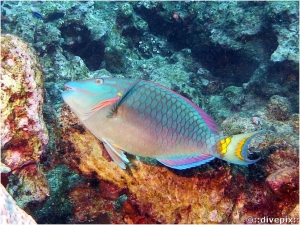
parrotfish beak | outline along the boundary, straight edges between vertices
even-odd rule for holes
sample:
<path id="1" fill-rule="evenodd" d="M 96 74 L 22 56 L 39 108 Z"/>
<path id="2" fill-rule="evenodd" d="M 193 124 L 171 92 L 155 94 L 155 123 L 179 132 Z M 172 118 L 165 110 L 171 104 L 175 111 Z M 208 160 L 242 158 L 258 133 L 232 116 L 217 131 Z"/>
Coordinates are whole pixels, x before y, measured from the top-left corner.
<path id="1" fill-rule="evenodd" d="M 68 91 L 74 89 L 66 84 L 64 85 L 66 90 L 64 91 Z"/>
<path id="2" fill-rule="evenodd" d="M 80 91 L 80 83 L 75 81 L 70 81 L 68 82 L 64 85 L 66 90 L 65 91 L 65 92 L 70 91 Z"/>
<path id="3" fill-rule="evenodd" d="M 62 92 L 62 96 L 65 102 L 68 103 L 68 100 L 67 100 L 70 96 L 71 98 L 72 92 L 73 94 L 76 90 L 77 89 L 67 84 L 71 82 L 69 82 L 67 83 L 63 86 L 65 86 L 65 91 Z"/>
<path id="4" fill-rule="evenodd" d="M 66 90 L 62 91 L 62 97 L 66 96 L 66 92 L 67 93 L 71 91 L 73 91 L 75 90 L 71 87 L 67 85 L 63 85 L 65 86 L 65 89 Z"/>
<path id="5" fill-rule="evenodd" d="M 71 87 L 66 84 L 64 85 L 65 89 L 66 90 L 62 91 L 62 97 L 64 98 L 65 95 L 66 97 L 66 93 L 73 90 L 72 87 Z"/>

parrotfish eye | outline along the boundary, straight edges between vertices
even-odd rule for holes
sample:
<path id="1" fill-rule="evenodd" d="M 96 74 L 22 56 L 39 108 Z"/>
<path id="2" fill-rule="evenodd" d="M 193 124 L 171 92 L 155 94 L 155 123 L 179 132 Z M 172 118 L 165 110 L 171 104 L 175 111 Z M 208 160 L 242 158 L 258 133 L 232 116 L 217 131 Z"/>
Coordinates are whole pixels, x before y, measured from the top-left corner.
<path id="1" fill-rule="evenodd" d="M 103 83 L 103 79 L 99 78 L 95 80 L 95 82 L 97 85 L 101 85 Z"/>

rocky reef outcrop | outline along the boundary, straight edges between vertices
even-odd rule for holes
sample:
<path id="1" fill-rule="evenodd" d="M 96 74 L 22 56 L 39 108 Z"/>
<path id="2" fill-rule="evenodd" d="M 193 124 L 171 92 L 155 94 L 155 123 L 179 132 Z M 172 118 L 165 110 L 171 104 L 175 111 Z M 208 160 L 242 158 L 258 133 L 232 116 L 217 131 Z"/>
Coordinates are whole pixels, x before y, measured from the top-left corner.
<path id="1" fill-rule="evenodd" d="M 40 167 L 40 159 L 48 142 L 48 132 L 45 124 L 43 120 L 42 108 L 44 91 L 43 86 L 43 74 L 39 65 L 36 57 L 27 44 L 17 37 L 9 34 L 1 34 L 1 77 L 0 81 L 1 85 L 0 98 L 1 96 L 1 161 L 11 169 L 10 180 L 7 187 L 11 195 L 15 197 L 19 206 L 23 208 L 30 203 L 39 203 L 44 202 L 49 194 L 49 189 L 47 180 L 43 171 Z"/>

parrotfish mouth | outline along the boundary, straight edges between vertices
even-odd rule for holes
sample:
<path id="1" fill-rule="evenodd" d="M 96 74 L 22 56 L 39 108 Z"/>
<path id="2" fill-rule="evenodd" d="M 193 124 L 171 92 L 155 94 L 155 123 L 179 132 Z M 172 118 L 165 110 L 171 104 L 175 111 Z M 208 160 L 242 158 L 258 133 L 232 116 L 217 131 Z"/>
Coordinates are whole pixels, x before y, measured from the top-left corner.
<path id="1" fill-rule="evenodd" d="M 66 85 L 64 85 L 65 89 L 64 90 L 62 89 L 58 90 L 63 94 L 64 93 L 68 93 L 67 92 L 72 90 L 72 88 Z"/>
<path id="2" fill-rule="evenodd" d="M 64 87 L 65 85 L 65 91 L 64 92 L 70 91 L 75 89 L 65 84 Z"/>
<path id="3" fill-rule="evenodd" d="M 97 94 L 87 90 L 74 87 L 70 86 L 66 84 L 64 85 L 65 87 L 65 91 L 62 92 L 64 93 L 72 91 L 79 92 L 80 92 L 90 95 L 97 95 Z"/>
<path id="4" fill-rule="evenodd" d="M 62 94 L 68 94 L 66 93 L 71 94 L 71 92 L 81 92 L 79 91 L 84 92 L 83 90 L 81 91 L 80 89 L 73 87 L 69 86 L 65 84 L 64 87 L 66 88 L 60 92 L 62 92 Z"/>

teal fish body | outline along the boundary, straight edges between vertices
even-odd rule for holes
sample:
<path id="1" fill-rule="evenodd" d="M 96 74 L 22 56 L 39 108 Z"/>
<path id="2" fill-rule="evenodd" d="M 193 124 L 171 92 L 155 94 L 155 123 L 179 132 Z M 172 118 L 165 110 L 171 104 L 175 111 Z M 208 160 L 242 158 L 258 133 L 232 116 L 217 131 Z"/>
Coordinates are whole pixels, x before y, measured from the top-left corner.
<path id="1" fill-rule="evenodd" d="M 129 161 L 123 151 L 136 155 L 155 158 L 166 166 L 177 169 L 185 169 L 203 164 L 217 157 L 233 163 L 245 165 L 258 161 L 248 159 L 247 154 L 248 144 L 253 137 L 263 131 L 225 137 L 219 135 L 216 124 L 212 118 L 190 101 L 182 96 L 160 85 L 148 81 L 116 78 L 100 78 L 81 81 L 71 81 L 66 84 L 67 91 L 62 94 L 64 100 L 78 117 L 88 130 L 104 143 L 106 149 L 114 161 L 124 169 Z"/>

